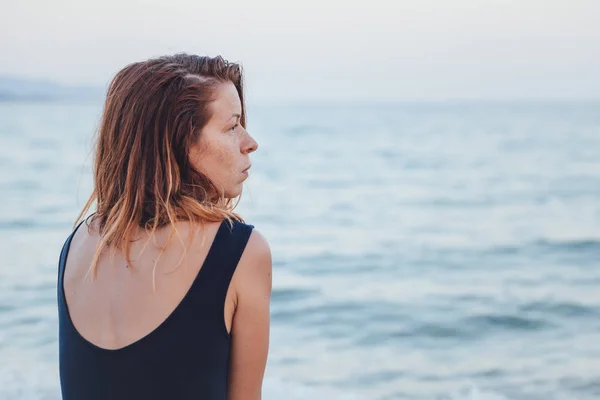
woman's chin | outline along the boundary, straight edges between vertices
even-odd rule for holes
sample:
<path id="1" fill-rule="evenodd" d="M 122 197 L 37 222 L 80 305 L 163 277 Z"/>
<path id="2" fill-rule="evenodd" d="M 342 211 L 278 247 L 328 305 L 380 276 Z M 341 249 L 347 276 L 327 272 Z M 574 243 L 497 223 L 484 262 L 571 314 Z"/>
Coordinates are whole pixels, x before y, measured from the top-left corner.
<path id="1" fill-rule="evenodd" d="M 225 198 L 229 199 L 233 199 L 238 197 L 241 195 L 242 191 L 242 184 L 240 184 L 235 187 L 230 189 L 225 192 Z"/>

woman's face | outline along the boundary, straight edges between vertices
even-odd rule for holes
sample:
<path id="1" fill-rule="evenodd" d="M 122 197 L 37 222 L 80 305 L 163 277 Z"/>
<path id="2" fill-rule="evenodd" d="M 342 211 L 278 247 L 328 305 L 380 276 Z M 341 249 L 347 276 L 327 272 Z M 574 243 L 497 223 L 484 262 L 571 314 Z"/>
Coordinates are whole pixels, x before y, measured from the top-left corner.
<path id="1" fill-rule="evenodd" d="M 205 175 L 219 189 L 219 195 L 229 198 L 234 198 L 241 194 L 243 182 L 248 178 L 248 170 L 251 165 L 249 154 L 257 150 L 258 144 L 240 124 L 240 120 L 242 109 L 240 100 L 236 89 L 233 83 L 227 82 L 219 85 L 216 92 L 216 100 L 210 104 L 208 111 L 213 113 L 210 120 L 202 130 L 197 141 L 192 146 L 190 150 L 190 159 L 193 166 L 197 171 Z"/>

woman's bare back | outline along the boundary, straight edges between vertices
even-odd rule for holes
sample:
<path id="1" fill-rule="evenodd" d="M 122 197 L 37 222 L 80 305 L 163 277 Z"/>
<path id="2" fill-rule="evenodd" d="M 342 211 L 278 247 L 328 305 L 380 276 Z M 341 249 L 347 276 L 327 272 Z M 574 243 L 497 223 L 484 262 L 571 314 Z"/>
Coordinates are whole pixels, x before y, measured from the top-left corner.
<path id="1" fill-rule="evenodd" d="M 107 250 L 100 257 L 95 280 L 85 279 L 99 240 L 97 225 L 82 226 L 76 233 L 71 244 L 65 271 L 64 290 L 72 322 L 82 337 L 96 346 L 107 349 L 118 349 L 128 346 L 155 330 L 174 311 L 190 288 L 202 266 L 219 227 L 219 223 L 206 224 L 204 229 L 197 228 L 193 234 L 191 243 L 187 245 L 188 235 L 192 229 L 189 223 L 183 222 L 176 225 L 183 243 L 174 234 L 162 255 L 158 245 L 163 246 L 167 243 L 169 228 L 158 229 L 152 238 L 141 228 L 136 236 L 138 240 L 131 244 L 132 265 L 128 265 L 122 252 Z M 229 290 L 224 309 L 224 320 L 229 332 L 233 315 L 233 291 Z"/>

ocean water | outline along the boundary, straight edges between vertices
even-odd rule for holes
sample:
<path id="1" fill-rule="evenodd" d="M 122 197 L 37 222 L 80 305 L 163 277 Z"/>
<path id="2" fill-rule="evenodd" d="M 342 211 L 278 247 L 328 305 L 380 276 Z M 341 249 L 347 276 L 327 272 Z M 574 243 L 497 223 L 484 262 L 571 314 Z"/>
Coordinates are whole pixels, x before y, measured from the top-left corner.
<path id="1" fill-rule="evenodd" d="M 264 390 L 264 400 L 284 399 L 451 400 L 583 400 L 600 398 L 600 104 L 441 103 L 437 104 L 298 104 L 250 105 L 249 129 L 261 144 L 238 211 L 270 240 L 274 262 L 271 345 Z M 91 140 L 102 108 L 96 103 L 0 103 L 0 254 L 0 399 L 58 399 L 56 288 L 56 270 L 59 251 L 91 189 Z"/>

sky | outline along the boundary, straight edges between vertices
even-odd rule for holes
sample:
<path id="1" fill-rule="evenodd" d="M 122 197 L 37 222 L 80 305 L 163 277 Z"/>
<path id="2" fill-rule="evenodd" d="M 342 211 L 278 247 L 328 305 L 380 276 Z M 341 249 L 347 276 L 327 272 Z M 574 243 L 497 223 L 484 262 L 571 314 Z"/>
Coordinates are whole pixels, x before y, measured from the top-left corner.
<path id="1" fill-rule="evenodd" d="M 118 70 L 131 62 L 182 51 L 204 55 L 221 55 L 231 61 L 241 62 L 245 71 L 249 100 L 442 100 L 465 99 L 501 100 L 542 99 L 600 99 L 600 0 L 308 0 L 298 1 L 250 0 L 101 0 L 3 0 L 0 22 L 0 73 L 27 77 L 46 78 L 69 84 L 106 85 Z"/>

